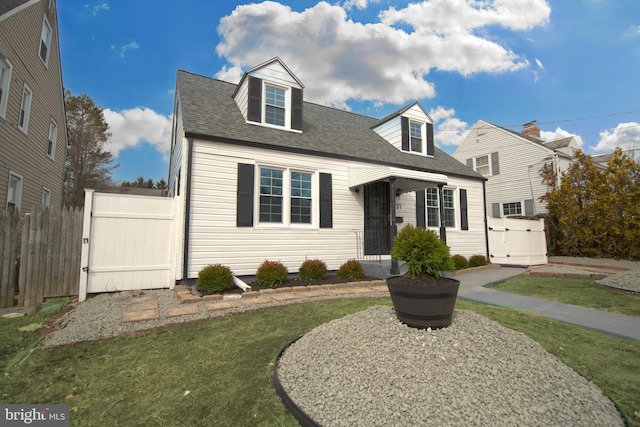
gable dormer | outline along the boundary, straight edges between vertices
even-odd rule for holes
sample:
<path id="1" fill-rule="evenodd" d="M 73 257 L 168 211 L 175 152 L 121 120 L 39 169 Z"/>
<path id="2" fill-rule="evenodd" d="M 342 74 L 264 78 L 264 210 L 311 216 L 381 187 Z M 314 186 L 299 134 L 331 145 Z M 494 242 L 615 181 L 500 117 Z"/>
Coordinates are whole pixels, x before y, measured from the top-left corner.
<path id="1" fill-rule="evenodd" d="M 380 120 L 372 129 L 391 144 L 399 150 L 412 154 L 433 157 L 435 152 L 433 120 L 417 101 L 399 110 Z"/>
<path id="2" fill-rule="evenodd" d="M 279 58 L 275 57 L 245 72 L 233 95 L 235 101 L 247 123 L 273 128 L 297 132 L 302 132 L 303 105 L 303 84 Z"/>

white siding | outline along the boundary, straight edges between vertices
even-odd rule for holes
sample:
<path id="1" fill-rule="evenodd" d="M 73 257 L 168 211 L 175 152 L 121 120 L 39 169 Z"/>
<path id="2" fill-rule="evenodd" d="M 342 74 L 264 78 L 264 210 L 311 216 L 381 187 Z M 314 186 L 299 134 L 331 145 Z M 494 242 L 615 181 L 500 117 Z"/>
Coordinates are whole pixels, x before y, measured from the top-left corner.
<path id="1" fill-rule="evenodd" d="M 273 61 L 262 67 L 252 71 L 250 75 L 273 83 L 287 87 L 295 87 L 301 89 L 302 88 L 293 76 L 285 69 L 279 61 Z"/>
<path id="2" fill-rule="evenodd" d="M 403 149 L 402 148 L 401 121 L 400 116 L 397 116 L 377 127 L 373 130 L 399 150 Z"/>
<path id="3" fill-rule="evenodd" d="M 234 99 L 245 120 L 247 120 L 248 114 L 248 79 L 243 79 Z"/>
<path id="4" fill-rule="evenodd" d="M 193 146 L 193 174 L 191 192 L 189 267 L 187 273 L 188 278 L 197 277 L 198 271 L 208 264 L 219 263 L 229 266 L 236 275 L 253 275 L 260 264 L 266 259 L 282 261 L 291 272 L 296 272 L 303 261 L 308 258 L 322 259 L 330 270 L 335 270 L 344 262 L 358 255 L 356 232 L 362 232 L 364 225 L 363 201 L 364 191 L 357 193 L 349 188 L 349 167 L 367 165 L 335 159 L 320 159 L 316 157 L 243 146 L 241 151 L 233 145 L 195 140 Z M 316 227 L 265 227 L 257 224 L 257 214 L 254 227 L 236 227 L 237 167 L 238 163 L 256 164 L 256 178 L 259 165 L 291 168 L 331 174 L 333 195 L 333 228 L 323 229 Z M 484 237 L 484 211 L 482 207 L 482 182 L 451 179 L 452 184 L 468 190 L 469 218 L 470 231 L 448 231 L 453 253 L 469 255 L 486 252 Z M 415 193 L 407 193 L 395 199 L 399 207 L 397 215 L 404 217 L 404 223 L 415 223 Z M 317 206 L 318 198 L 312 202 Z"/>
<path id="5" fill-rule="evenodd" d="M 524 200 L 534 199 L 534 214 L 546 213 L 546 205 L 538 199 L 548 192 L 547 186 L 542 184 L 542 178 L 539 173 L 540 169 L 548 162 L 553 162 L 553 152 L 541 146 L 523 139 L 509 132 L 482 121 L 479 121 L 453 155 L 453 157 L 466 165 L 468 159 L 489 155 L 493 152 L 499 152 L 499 174 L 487 177 L 487 204 L 488 214 L 491 215 L 491 204 L 498 203 L 523 202 L 522 208 L 524 213 Z"/>

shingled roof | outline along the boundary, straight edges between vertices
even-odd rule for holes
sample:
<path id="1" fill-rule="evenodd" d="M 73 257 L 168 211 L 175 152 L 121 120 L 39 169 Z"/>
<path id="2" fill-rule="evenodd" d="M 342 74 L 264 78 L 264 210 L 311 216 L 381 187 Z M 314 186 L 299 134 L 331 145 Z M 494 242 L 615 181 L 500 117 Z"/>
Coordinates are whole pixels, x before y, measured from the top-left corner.
<path id="1" fill-rule="evenodd" d="M 481 180 L 485 178 L 436 147 L 434 157 L 427 157 L 401 152 L 371 129 L 381 120 L 308 102 L 303 102 L 303 133 L 285 131 L 246 123 L 232 96 L 237 85 L 179 70 L 177 74 L 177 91 L 179 98 L 184 129 L 186 137 L 245 145 L 258 146 L 290 152 L 296 152 L 324 157 L 338 158 L 456 176 L 466 177 Z"/>
<path id="2" fill-rule="evenodd" d="M 0 16 L 1 16 L 19 6 L 25 3 L 30 0 L 0 0 Z"/>

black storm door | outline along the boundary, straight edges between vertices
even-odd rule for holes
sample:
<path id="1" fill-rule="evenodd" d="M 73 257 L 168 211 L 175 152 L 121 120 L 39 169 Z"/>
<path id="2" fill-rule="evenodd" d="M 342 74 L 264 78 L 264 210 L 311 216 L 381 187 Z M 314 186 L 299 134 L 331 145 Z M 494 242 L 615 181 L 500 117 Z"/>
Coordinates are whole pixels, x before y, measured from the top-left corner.
<path id="1" fill-rule="evenodd" d="M 379 182 L 364 185 L 364 255 L 385 255 L 390 253 L 389 228 L 389 213 L 390 209 L 389 190 L 389 183 L 385 182 Z"/>

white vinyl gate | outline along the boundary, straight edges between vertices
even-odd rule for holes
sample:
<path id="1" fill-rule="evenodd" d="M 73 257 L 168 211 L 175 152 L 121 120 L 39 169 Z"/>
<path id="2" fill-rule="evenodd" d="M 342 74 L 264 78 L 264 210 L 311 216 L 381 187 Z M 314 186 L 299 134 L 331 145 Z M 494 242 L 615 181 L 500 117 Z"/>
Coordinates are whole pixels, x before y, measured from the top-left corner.
<path id="1" fill-rule="evenodd" d="M 173 288 L 175 281 L 175 198 L 103 193 L 87 189 L 85 199 L 79 300 L 83 301 L 88 293 L 95 293 L 143 289 Z"/>
<path id="2" fill-rule="evenodd" d="M 508 218 L 488 218 L 488 232 L 489 240 L 490 262 L 494 264 L 521 265 L 542 265 L 548 263 L 545 229 L 543 219 L 535 220 Z"/>

